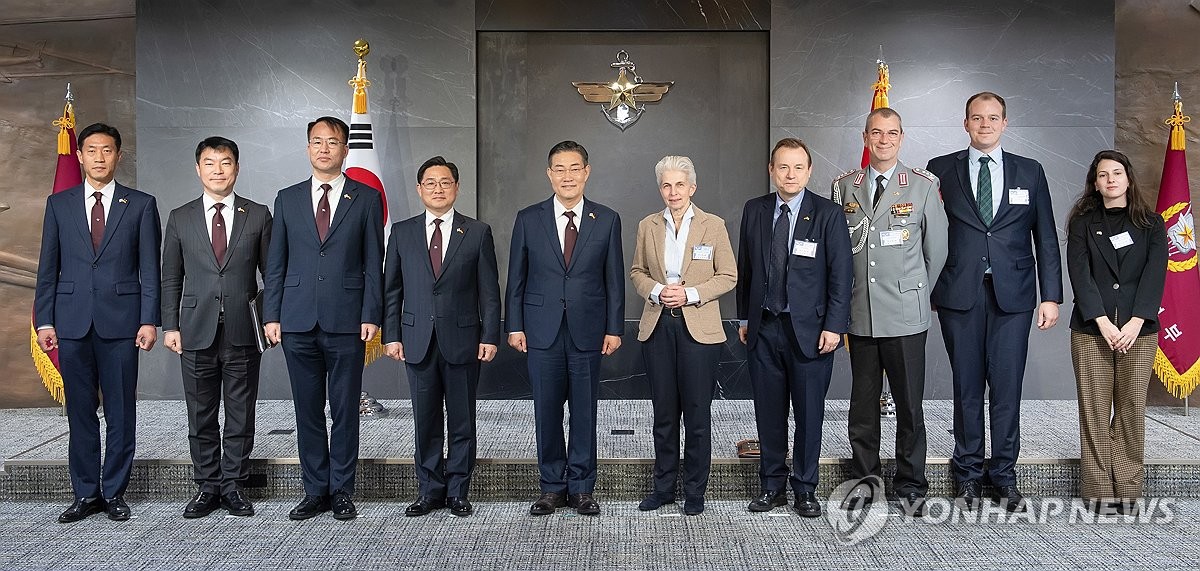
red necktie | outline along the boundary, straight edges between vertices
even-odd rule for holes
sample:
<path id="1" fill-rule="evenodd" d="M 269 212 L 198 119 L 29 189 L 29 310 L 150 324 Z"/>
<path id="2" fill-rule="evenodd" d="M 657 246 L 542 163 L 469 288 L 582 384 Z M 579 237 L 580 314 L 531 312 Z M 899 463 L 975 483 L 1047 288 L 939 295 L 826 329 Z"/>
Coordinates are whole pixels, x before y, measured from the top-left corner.
<path id="1" fill-rule="evenodd" d="M 440 228 L 441 219 L 434 219 L 434 228 L 429 247 L 429 255 L 435 279 L 440 277 L 442 266 L 442 232 Z"/>
<path id="2" fill-rule="evenodd" d="M 321 242 L 325 241 L 330 225 L 330 204 L 328 198 L 328 193 L 331 189 L 330 184 L 322 184 L 320 187 L 323 193 L 319 201 L 316 216 L 316 225 L 319 238 Z"/>
<path id="3" fill-rule="evenodd" d="M 574 248 L 578 237 L 578 229 L 573 220 L 575 215 L 574 211 L 567 211 L 563 213 L 568 219 L 564 234 L 564 247 L 563 251 L 565 264 L 569 267 Z"/>
<path id="4" fill-rule="evenodd" d="M 103 193 L 96 191 L 91 195 L 96 199 L 91 210 L 91 238 L 94 251 L 98 252 L 104 234 L 105 226 L 105 217 L 104 208 L 102 202 Z"/>
<path id="5" fill-rule="evenodd" d="M 227 236 L 225 228 L 225 221 L 221 211 L 225 205 L 221 203 L 214 204 L 215 212 L 213 217 L 211 226 L 212 246 L 217 262 L 218 266 L 223 266 L 227 247 Z"/>

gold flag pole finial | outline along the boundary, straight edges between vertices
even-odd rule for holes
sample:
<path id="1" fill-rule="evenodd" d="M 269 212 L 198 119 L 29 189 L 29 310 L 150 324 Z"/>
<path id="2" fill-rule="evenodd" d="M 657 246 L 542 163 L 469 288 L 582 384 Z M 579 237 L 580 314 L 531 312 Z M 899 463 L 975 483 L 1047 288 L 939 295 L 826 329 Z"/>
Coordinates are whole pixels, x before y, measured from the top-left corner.
<path id="1" fill-rule="evenodd" d="M 878 74 L 876 83 L 873 86 L 874 92 L 873 109 L 889 106 L 888 95 L 890 88 L 890 75 L 888 66 L 883 56 L 883 48 L 881 44 L 879 47 L 879 57 L 877 61 L 877 70 Z"/>
<path id="2" fill-rule="evenodd" d="M 366 76 L 366 63 L 365 58 L 368 54 L 370 50 L 368 42 L 360 38 L 353 43 L 353 51 L 358 58 L 358 68 L 357 75 L 349 81 L 349 85 L 354 88 L 353 109 L 353 113 L 358 114 L 363 114 L 367 112 L 367 101 L 366 88 L 371 85 Z"/>
<path id="3" fill-rule="evenodd" d="M 75 128 L 75 118 L 73 108 L 73 95 L 70 88 L 70 84 L 68 81 L 64 100 L 65 100 L 63 113 L 61 117 L 52 122 L 52 125 L 59 127 L 59 131 L 57 141 L 57 150 L 59 155 L 69 155 L 71 152 L 69 129 Z"/>
<path id="4" fill-rule="evenodd" d="M 1175 82 L 1173 97 L 1174 109 L 1173 115 L 1163 122 L 1171 127 L 1168 150 L 1185 150 L 1186 144 L 1184 125 L 1191 120 L 1190 116 L 1184 115 L 1182 111 L 1182 100 L 1179 94 L 1178 86 L 1178 82 Z"/>

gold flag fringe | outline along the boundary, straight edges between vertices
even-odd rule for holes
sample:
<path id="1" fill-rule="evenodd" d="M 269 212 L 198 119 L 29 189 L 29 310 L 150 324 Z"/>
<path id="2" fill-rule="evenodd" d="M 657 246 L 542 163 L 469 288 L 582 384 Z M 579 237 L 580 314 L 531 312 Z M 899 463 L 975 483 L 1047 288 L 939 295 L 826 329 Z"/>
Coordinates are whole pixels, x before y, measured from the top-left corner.
<path id="1" fill-rule="evenodd" d="M 60 405 L 65 401 L 62 375 L 48 355 L 42 351 L 38 344 L 37 331 L 31 323 L 31 355 L 38 373 L 45 387 Z"/>
<path id="2" fill-rule="evenodd" d="M 1161 348 L 1157 348 L 1153 368 L 1154 373 L 1160 378 L 1169 393 L 1180 399 L 1187 398 L 1200 383 L 1200 361 L 1195 362 L 1185 373 L 1180 374 L 1164 353 Z"/>
<path id="3" fill-rule="evenodd" d="M 381 342 L 382 331 L 378 331 L 374 337 L 370 341 L 366 343 L 364 361 L 364 367 L 368 366 L 372 363 L 385 355 L 385 350 Z"/>

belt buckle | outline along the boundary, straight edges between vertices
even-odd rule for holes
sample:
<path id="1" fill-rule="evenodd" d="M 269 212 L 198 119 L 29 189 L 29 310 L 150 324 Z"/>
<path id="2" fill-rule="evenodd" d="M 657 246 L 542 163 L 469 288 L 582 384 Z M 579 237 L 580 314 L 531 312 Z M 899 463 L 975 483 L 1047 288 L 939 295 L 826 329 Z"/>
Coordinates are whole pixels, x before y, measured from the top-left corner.
<path id="1" fill-rule="evenodd" d="M 668 314 L 672 317 L 677 318 L 682 317 L 682 308 L 667 308 Z"/>

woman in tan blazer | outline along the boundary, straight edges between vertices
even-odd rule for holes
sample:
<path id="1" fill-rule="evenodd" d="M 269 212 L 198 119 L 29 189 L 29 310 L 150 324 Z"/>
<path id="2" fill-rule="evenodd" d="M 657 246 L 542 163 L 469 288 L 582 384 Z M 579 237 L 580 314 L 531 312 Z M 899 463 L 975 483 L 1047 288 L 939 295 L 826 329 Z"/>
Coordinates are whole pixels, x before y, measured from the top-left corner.
<path id="1" fill-rule="evenodd" d="M 690 202 L 696 190 L 696 173 L 691 159 L 681 156 L 665 156 L 655 167 L 659 190 L 667 208 L 644 218 L 639 224 L 633 264 L 629 275 L 639 295 L 646 301 L 638 329 L 653 399 L 655 460 L 652 492 L 638 506 L 644 512 L 675 502 L 675 485 L 679 464 L 680 416 L 686 429 L 683 468 L 684 514 L 695 515 L 702 512 L 711 462 L 711 404 L 722 343 L 726 340 L 717 298 L 736 287 L 736 261 L 724 221 L 719 217 L 704 212 Z"/>

